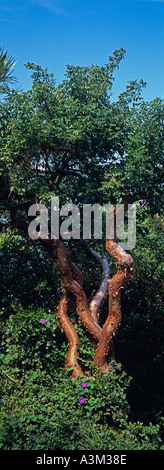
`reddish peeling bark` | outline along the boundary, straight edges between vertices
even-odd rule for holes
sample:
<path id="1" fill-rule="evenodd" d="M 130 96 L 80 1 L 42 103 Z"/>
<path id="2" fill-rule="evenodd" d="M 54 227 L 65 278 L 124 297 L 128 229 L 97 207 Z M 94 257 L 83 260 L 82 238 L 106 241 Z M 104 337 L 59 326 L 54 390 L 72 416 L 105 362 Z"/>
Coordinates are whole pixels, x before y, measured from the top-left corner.
<path id="1" fill-rule="evenodd" d="M 110 275 L 110 271 L 109 267 L 108 262 L 105 256 L 102 256 L 99 254 L 94 250 L 87 244 L 86 240 L 82 240 L 82 245 L 86 251 L 91 256 L 97 261 L 100 263 L 101 267 L 101 282 L 98 291 L 97 291 L 89 305 L 91 314 L 95 321 L 98 323 L 99 313 L 103 305 L 105 300 L 106 300 L 108 287 L 107 284 Z"/>
<path id="2" fill-rule="evenodd" d="M 69 347 L 68 352 L 66 359 L 66 370 L 73 369 L 71 374 L 72 378 L 79 376 L 83 377 L 83 372 L 78 362 L 78 356 L 77 347 L 80 343 L 78 335 L 67 314 L 68 304 L 68 298 L 69 288 L 69 284 L 73 285 L 75 282 L 75 285 L 79 286 L 79 289 L 82 289 L 83 280 L 81 271 L 72 263 L 69 256 L 60 240 L 44 239 L 39 238 L 39 241 L 49 254 L 57 259 L 61 272 L 64 292 L 58 306 L 57 313 L 59 317 L 61 326 L 63 329 L 68 340 Z M 28 224 L 24 222 L 21 227 L 28 238 Z"/>
<path id="3" fill-rule="evenodd" d="M 82 240 L 82 245 L 86 252 L 91 256 L 97 261 L 100 263 L 101 267 L 101 282 L 98 291 L 97 291 L 89 305 L 91 313 L 91 314 L 97 323 L 98 323 L 99 315 L 103 305 L 107 297 L 108 291 L 108 282 L 110 275 L 110 270 L 108 262 L 106 257 L 99 254 L 89 246 L 86 240 Z M 115 354 L 115 350 L 113 340 L 111 340 L 109 346 L 109 361 L 116 360 Z"/>
<path id="4" fill-rule="evenodd" d="M 110 272 L 106 257 L 101 256 L 95 251 L 83 240 L 82 243 L 87 252 L 101 265 L 101 280 L 99 288 L 89 304 L 83 288 L 83 280 L 81 271 L 73 264 L 63 243 L 59 240 L 47 239 L 38 239 L 43 247 L 56 259 L 60 269 L 63 289 L 63 294 L 58 307 L 57 313 L 60 319 L 61 325 L 67 337 L 69 346 L 66 361 L 66 370 L 72 369 L 72 377 L 83 376 L 83 372 L 78 362 L 78 356 L 77 347 L 79 344 L 79 339 L 76 331 L 69 318 L 67 312 L 70 291 L 75 296 L 78 316 L 83 325 L 90 334 L 93 340 L 95 340 L 98 344 L 94 358 L 94 362 L 105 371 L 109 370 L 108 357 L 110 352 L 110 359 L 115 359 L 115 354 L 113 342 L 113 337 L 121 321 L 121 290 L 133 276 L 134 272 L 133 264 L 133 260 L 130 254 L 126 253 L 115 241 L 110 239 L 106 240 L 106 249 L 115 260 L 119 271 L 109 280 Z M 108 317 L 102 329 L 99 324 L 99 313 L 108 294 L 109 296 L 109 306 Z M 21 226 L 28 237 L 28 224 L 25 223 Z"/>
<path id="5" fill-rule="evenodd" d="M 118 272 L 112 277 L 114 278 L 108 280 L 109 308 L 108 316 L 106 321 L 103 326 L 100 340 L 95 354 L 94 361 L 98 366 L 100 368 L 108 369 L 107 363 L 107 359 L 109 350 L 109 346 L 113 336 L 114 336 L 117 329 L 121 322 L 121 290 L 129 281 L 133 276 L 134 273 L 133 260 L 130 254 L 126 253 L 114 240 L 106 240 L 106 247 L 109 252 L 114 258 L 118 267 Z"/>
<path id="6" fill-rule="evenodd" d="M 93 318 L 91 314 L 86 296 L 82 286 L 77 281 L 73 279 L 72 271 L 71 271 L 69 262 L 68 261 L 68 253 L 66 254 L 65 248 L 62 242 L 56 239 L 56 253 L 57 259 L 60 269 L 63 285 L 66 290 L 71 292 L 75 295 L 77 307 L 77 312 L 82 323 L 92 336 L 94 339 L 99 340 L 101 333 L 101 328 Z"/>
<path id="7" fill-rule="evenodd" d="M 67 314 L 68 304 L 68 296 L 65 292 L 62 297 L 58 306 L 57 313 L 60 319 L 60 323 L 63 329 L 68 340 L 68 346 L 69 344 L 68 353 L 66 359 L 66 370 L 72 369 L 71 375 L 73 379 L 79 376 L 81 377 L 84 375 L 82 370 L 78 362 L 78 356 L 77 347 L 80 343 L 80 341 L 77 333 L 74 327 L 69 319 Z"/>
<path id="8" fill-rule="evenodd" d="M 78 363 L 77 358 L 78 357 L 77 348 L 79 341 L 77 333 L 67 315 L 68 293 L 70 292 L 75 295 L 78 315 L 83 325 L 91 335 L 93 339 L 97 341 L 100 339 L 101 329 L 97 322 L 94 319 L 91 314 L 86 296 L 82 286 L 83 282 L 81 271 L 71 262 L 68 252 L 66 252 L 64 245 L 60 240 L 47 240 L 41 239 L 41 243 L 51 255 L 56 257 L 60 269 L 62 280 L 62 282 L 65 293 L 62 297 L 58 307 L 58 313 L 61 325 L 65 333 L 69 343 L 69 348 L 66 360 L 66 371 L 69 368 L 73 368 L 71 375 L 74 378 L 83 374 L 82 370 Z"/>

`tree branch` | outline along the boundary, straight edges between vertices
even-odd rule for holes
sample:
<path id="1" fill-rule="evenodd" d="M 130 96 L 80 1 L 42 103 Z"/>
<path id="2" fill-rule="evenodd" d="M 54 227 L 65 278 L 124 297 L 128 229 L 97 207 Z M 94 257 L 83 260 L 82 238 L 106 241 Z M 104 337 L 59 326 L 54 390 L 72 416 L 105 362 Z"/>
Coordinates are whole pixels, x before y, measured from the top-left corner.
<path id="1" fill-rule="evenodd" d="M 105 300 L 106 300 L 108 287 L 107 282 L 110 276 L 110 271 L 107 259 L 106 257 L 99 254 L 89 246 L 87 242 L 83 239 L 81 242 L 83 247 L 87 253 L 100 263 L 102 275 L 101 276 L 101 283 L 98 290 L 91 301 L 89 306 L 90 308 L 91 314 L 95 320 L 96 321 L 98 322 L 99 315 L 99 311 L 102 307 Z"/>
<path id="2" fill-rule="evenodd" d="M 77 358 L 78 356 L 77 347 L 80 343 L 78 335 L 74 327 L 69 319 L 67 314 L 68 304 L 68 293 L 64 292 L 62 297 L 58 306 L 57 313 L 60 319 L 60 323 L 63 329 L 68 340 L 69 347 L 68 352 L 66 359 L 66 370 L 73 369 L 72 373 L 71 374 L 72 378 L 76 378 L 78 376 L 82 377 L 84 375 L 82 370 L 78 362 Z"/>
<path id="3" fill-rule="evenodd" d="M 12 381 L 15 383 L 16 383 L 16 385 L 22 389 L 22 386 L 14 379 L 8 374 L 7 373 L 4 369 L 1 368 L 2 372 Z"/>
<path id="4" fill-rule="evenodd" d="M 126 253 L 115 241 L 116 240 L 108 239 L 106 241 L 106 248 L 115 260 L 118 267 L 118 271 L 113 277 L 107 281 L 108 286 L 109 302 L 109 308 L 107 320 L 103 326 L 100 340 L 95 354 L 94 361 L 100 368 L 105 367 L 103 368 L 108 371 L 107 360 L 110 342 L 115 334 L 117 329 L 121 322 L 121 290 L 129 281 L 133 277 L 134 273 L 133 259 L 130 254 Z"/>
<path id="5" fill-rule="evenodd" d="M 77 310 L 79 317 L 83 324 L 93 337 L 93 338 L 97 340 L 100 338 L 101 330 L 99 326 L 95 321 L 92 316 L 90 311 L 85 293 L 82 287 L 78 282 L 73 279 L 71 270 L 68 261 L 68 256 L 66 254 L 64 246 L 60 240 L 55 240 L 56 244 L 57 259 L 60 269 L 64 287 L 75 295 L 76 299 L 77 306 Z"/>

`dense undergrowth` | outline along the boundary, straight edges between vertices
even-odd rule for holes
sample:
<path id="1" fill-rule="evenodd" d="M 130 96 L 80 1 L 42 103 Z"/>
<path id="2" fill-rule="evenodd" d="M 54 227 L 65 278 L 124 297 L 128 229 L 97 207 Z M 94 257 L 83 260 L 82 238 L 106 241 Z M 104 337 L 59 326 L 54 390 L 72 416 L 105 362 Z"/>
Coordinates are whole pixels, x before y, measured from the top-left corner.
<path id="1" fill-rule="evenodd" d="M 42 309 L 25 310 L 19 305 L 16 311 L 3 321 L 1 351 L 1 413 L 0 448 L 6 450 L 31 450 L 43 449 L 85 450 L 132 449 L 137 450 L 162 449 L 161 424 L 151 424 L 145 425 L 141 421 L 131 422 L 131 413 L 127 398 L 127 391 L 130 387 L 131 379 L 122 368 L 121 364 L 114 363 L 109 374 L 102 374 L 89 362 L 89 358 L 93 353 L 93 347 L 83 333 L 82 326 L 78 326 L 81 343 L 80 349 L 81 363 L 85 361 L 87 369 L 87 354 L 90 367 L 90 377 L 86 369 L 85 377 L 72 380 L 66 373 L 64 367 L 64 361 L 67 350 L 66 341 L 63 341 L 63 334 L 59 328 L 58 319 L 50 312 L 46 314 Z M 46 324 L 41 323 L 42 318 L 46 318 Z"/>

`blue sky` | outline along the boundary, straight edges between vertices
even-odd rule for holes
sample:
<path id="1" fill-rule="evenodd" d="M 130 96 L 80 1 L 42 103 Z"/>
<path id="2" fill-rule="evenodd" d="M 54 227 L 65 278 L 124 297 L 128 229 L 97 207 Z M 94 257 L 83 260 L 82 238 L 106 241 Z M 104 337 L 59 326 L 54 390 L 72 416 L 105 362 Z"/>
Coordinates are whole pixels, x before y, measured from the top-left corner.
<path id="1" fill-rule="evenodd" d="M 75 65 L 90 65 L 94 63 L 101 65 L 107 62 L 109 56 L 116 49 L 123 47 L 127 52 L 126 56 L 120 66 L 120 70 L 116 72 L 116 78 L 113 91 L 114 99 L 123 91 L 128 81 L 143 78 L 148 84 L 147 88 L 143 93 L 144 99 L 151 100 L 157 96 L 164 97 L 164 0 L 158 0 L 33 0 L 0 0 L 0 46 L 4 46 L 8 53 L 17 59 L 15 72 L 21 87 L 25 90 L 31 87 L 30 72 L 24 68 L 24 64 L 28 61 L 37 63 L 55 74 L 57 84 L 63 80 L 66 69 L 66 64 Z"/>

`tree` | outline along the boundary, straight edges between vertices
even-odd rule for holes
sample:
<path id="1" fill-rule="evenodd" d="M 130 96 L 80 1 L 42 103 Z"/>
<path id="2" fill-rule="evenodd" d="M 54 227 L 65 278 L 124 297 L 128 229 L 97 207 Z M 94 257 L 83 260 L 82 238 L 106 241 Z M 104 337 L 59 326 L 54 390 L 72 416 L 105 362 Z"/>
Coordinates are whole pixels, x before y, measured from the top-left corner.
<path id="1" fill-rule="evenodd" d="M 7 52 L 2 48 L 0 48 L 0 86 L 10 84 L 8 83 L 13 83 L 17 81 L 13 76 L 11 76 L 12 73 L 16 63 L 15 59 L 12 57 L 8 56 Z"/>
<path id="2" fill-rule="evenodd" d="M 128 204 L 148 202 L 152 216 L 162 210 L 163 168 L 163 125 L 164 113 L 162 100 L 156 99 L 150 103 L 143 102 L 141 95 L 142 89 L 146 84 L 142 81 L 129 83 L 125 92 L 121 94 L 116 102 L 111 102 L 112 86 L 114 79 L 114 72 L 125 55 L 125 50 L 116 50 L 104 66 L 79 67 L 67 66 L 66 79 L 56 88 L 53 77 L 39 66 L 27 63 L 26 67 L 32 71 L 33 84 L 31 91 L 21 92 L 6 90 L 7 98 L 1 104 L 0 126 L 1 130 L 1 147 L 0 151 L 1 165 L 1 208 L 2 212 L 1 225 L 3 236 L 7 236 L 8 230 L 12 230 L 16 238 L 20 239 L 20 243 L 28 237 L 28 227 L 31 220 L 28 214 L 30 206 L 36 202 L 44 204 L 50 209 L 51 195 L 60 196 L 60 205 L 70 202 L 80 205 L 98 203 L 103 205 L 109 202 L 113 204 L 112 212 L 115 220 L 116 204 L 122 202 L 126 214 Z M 116 262 L 117 271 L 113 270 L 113 277 L 110 278 L 109 259 L 102 252 L 102 242 L 91 241 L 90 245 L 83 239 L 77 242 L 50 238 L 50 232 L 47 240 L 40 237 L 33 242 L 42 271 L 46 272 L 42 254 L 45 250 L 50 256 L 53 264 L 56 259 L 62 282 L 62 291 L 57 313 L 69 343 L 66 365 L 67 370 L 71 369 L 72 377 L 83 376 L 83 371 L 78 359 L 78 351 L 79 337 L 75 326 L 69 317 L 69 310 L 73 298 L 76 305 L 76 310 L 79 320 L 88 332 L 92 341 L 97 343 L 94 360 L 98 367 L 106 371 L 110 370 L 110 360 L 115 358 L 113 338 L 121 321 L 121 290 L 132 278 L 134 274 L 133 257 L 116 243 L 116 234 L 110 239 L 106 239 L 106 250 Z M 84 286 L 81 264 L 78 268 L 78 258 L 79 244 L 84 249 L 86 256 L 83 261 L 89 256 L 101 269 L 101 277 L 99 285 Z M 101 314 L 102 308 L 109 295 L 108 314 L 105 318 Z"/>

